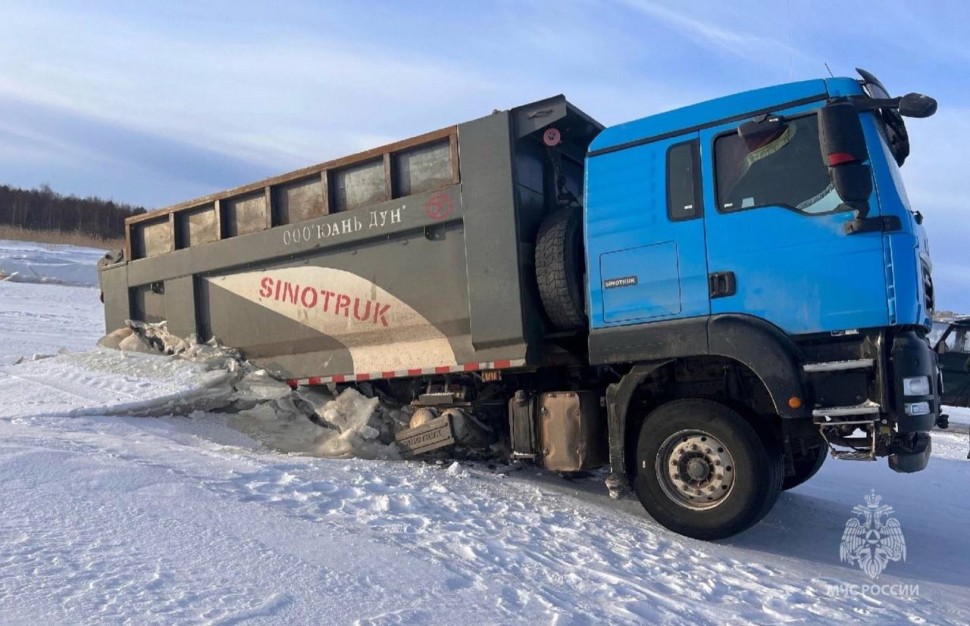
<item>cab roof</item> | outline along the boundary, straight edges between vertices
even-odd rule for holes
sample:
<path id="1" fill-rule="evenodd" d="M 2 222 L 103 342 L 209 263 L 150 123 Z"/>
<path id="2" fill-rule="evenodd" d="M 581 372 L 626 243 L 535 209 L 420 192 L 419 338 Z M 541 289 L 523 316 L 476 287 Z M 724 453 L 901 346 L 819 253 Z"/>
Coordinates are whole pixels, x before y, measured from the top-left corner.
<path id="1" fill-rule="evenodd" d="M 801 81 L 757 89 L 727 96 L 646 117 L 607 128 L 600 133 L 590 145 L 589 156 L 610 152 L 655 140 L 679 135 L 736 120 L 741 121 L 760 113 L 767 113 L 801 104 L 807 104 L 834 96 L 863 94 L 862 88 L 856 79 L 849 78 L 834 78 Z"/>

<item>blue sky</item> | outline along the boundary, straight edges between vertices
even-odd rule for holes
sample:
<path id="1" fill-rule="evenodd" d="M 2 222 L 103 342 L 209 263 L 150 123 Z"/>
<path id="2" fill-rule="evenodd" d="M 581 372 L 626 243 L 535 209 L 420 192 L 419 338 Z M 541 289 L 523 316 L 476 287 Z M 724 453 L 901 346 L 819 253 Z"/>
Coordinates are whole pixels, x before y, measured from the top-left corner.
<path id="1" fill-rule="evenodd" d="M 941 107 L 934 118 L 909 122 L 913 152 L 903 171 L 911 201 L 926 216 L 941 307 L 970 312 L 970 222 L 964 215 L 964 200 L 970 193 L 970 173 L 964 153 L 970 145 L 970 30 L 970 3 L 825 0 L 776 2 L 536 1 L 419 2 L 221 2 L 58 2 L 5 0 L 0 6 L 0 183 L 31 187 L 46 183 L 59 192 L 99 196 L 154 208 L 231 187 L 559 93 L 602 122 L 613 124 L 737 91 L 826 75 L 825 62 L 836 75 L 852 75 L 856 65 L 872 71 L 897 95 L 916 90 L 936 97 Z"/>

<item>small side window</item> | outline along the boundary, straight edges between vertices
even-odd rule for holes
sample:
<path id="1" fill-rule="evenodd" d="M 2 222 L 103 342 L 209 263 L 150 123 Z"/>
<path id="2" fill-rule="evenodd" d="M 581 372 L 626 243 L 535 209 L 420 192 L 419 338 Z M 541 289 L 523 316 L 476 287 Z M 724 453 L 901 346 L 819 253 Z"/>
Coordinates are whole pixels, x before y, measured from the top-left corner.
<path id="1" fill-rule="evenodd" d="M 697 218 L 703 216 L 700 173 L 699 142 L 695 140 L 670 146 L 667 153 L 667 208 L 669 220 L 680 221 Z"/>

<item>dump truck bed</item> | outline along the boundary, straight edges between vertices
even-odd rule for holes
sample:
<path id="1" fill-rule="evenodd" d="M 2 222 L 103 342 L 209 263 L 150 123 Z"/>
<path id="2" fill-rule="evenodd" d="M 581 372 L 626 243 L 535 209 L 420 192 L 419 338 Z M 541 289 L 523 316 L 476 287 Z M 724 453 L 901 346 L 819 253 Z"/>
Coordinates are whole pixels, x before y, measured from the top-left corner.
<path id="1" fill-rule="evenodd" d="M 533 247 L 540 221 L 557 206 L 562 187 L 581 199 L 585 150 L 602 126 L 558 96 L 372 150 L 128 219 L 124 254 L 101 262 L 101 280 L 108 331 L 123 326 L 128 319 L 152 322 L 167 320 L 170 331 L 183 336 L 193 333 L 240 349 L 247 358 L 289 380 L 320 382 L 386 378 L 455 371 L 538 366 L 578 358 L 546 339 L 548 332 L 536 289 Z M 553 126 L 562 136 L 552 160 L 541 135 Z"/>

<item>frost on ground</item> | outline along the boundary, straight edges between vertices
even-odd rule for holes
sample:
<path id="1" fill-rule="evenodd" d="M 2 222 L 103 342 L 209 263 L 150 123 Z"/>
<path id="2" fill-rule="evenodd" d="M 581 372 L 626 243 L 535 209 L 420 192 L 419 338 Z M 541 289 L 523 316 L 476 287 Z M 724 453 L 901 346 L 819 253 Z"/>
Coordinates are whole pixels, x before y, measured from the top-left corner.
<path id="1" fill-rule="evenodd" d="M 0 484 L 4 484 L 0 546 L 0 614 L 2 623 L 379 624 L 555 623 L 560 624 L 751 624 L 780 623 L 965 624 L 970 622 L 970 532 L 970 466 L 966 433 L 934 433 L 933 458 L 925 472 L 900 476 L 879 463 L 828 462 L 811 482 L 783 494 L 774 510 L 756 528 L 729 540 L 709 544 L 680 537 L 654 523 L 634 500 L 610 501 L 600 479 L 563 478 L 530 469 L 497 474 L 478 464 L 318 458 L 275 451 L 233 425 L 239 418 L 259 426 L 261 405 L 285 397 L 272 380 L 234 378 L 229 391 L 263 399 L 237 413 L 208 412 L 150 418 L 98 414 L 98 407 L 173 397 L 215 370 L 170 371 L 174 357 L 101 350 L 30 361 L 34 353 L 56 354 L 60 347 L 89 350 L 103 333 L 97 299 L 83 299 L 89 288 L 0 283 L 0 363 L 25 362 L 2 370 L 33 371 L 0 387 Z M 893 508 L 907 541 L 906 561 L 891 563 L 875 582 L 856 567 L 839 561 L 839 543 L 847 520 L 873 488 Z M 303 427 L 322 428 L 303 420 L 281 439 L 299 443 Z M 48 315 L 59 303 L 69 304 L 71 318 Z M 870 588 L 861 594 L 842 593 L 851 584 Z M 341 409 L 345 425 L 355 423 L 352 409 Z M 288 430 L 265 412 L 272 429 Z"/>

